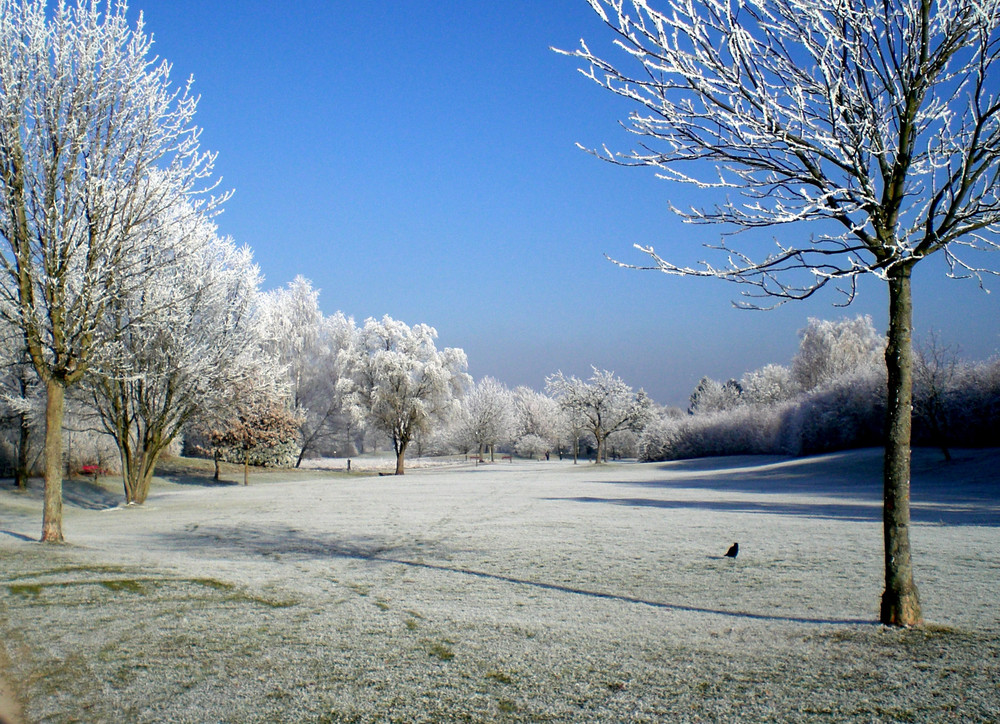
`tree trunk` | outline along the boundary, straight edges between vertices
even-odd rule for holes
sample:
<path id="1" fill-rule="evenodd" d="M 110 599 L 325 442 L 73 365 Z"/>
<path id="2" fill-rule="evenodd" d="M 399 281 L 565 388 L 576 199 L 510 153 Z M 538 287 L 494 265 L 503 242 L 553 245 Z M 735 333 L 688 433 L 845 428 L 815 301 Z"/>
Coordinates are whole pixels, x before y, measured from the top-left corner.
<path id="1" fill-rule="evenodd" d="M 244 486 L 248 486 L 249 478 L 249 457 L 250 453 L 247 451 L 244 457 L 244 477 L 243 482 Z"/>
<path id="2" fill-rule="evenodd" d="M 62 430 L 65 389 L 61 381 L 50 378 L 46 384 L 46 425 L 44 451 L 44 503 L 41 542 L 60 543 L 64 541 L 62 529 L 62 473 L 63 461 Z"/>
<path id="3" fill-rule="evenodd" d="M 886 440 L 883 475 L 884 489 L 883 521 L 886 589 L 881 598 L 880 622 L 887 625 L 910 626 L 921 622 L 921 611 L 917 589 L 913 581 L 909 534 L 910 514 L 910 451 L 912 416 L 912 372 L 913 368 L 912 335 L 911 267 L 904 265 L 890 271 L 889 286 L 889 327 L 886 354 L 888 389 L 886 427 Z"/>
<path id="4" fill-rule="evenodd" d="M 154 451 L 145 450 L 141 458 L 141 476 L 139 480 L 137 503 L 143 504 L 148 497 L 152 478 L 155 472 L 155 468 L 162 450 L 162 446 Z"/>
<path id="5" fill-rule="evenodd" d="M 120 461 L 122 468 L 123 485 L 126 503 L 127 505 L 136 503 L 136 492 L 137 484 L 136 477 L 137 471 L 132 459 L 130 449 L 119 444 Z"/>
<path id="6" fill-rule="evenodd" d="M 15 479 L 16 485 L 20 490 L 25 490 L 27 486 L 29 471 L 29 458 L 30 428 L 28 416 L 23 413 L 19 415 L 19 437 L 17 451 L 17 457 L 15 469 Z"/>
<path id="7" fill-rule="evenodd" d="M 218 449 L 214 449 L 213 452 L 214 469 L 213 480 L 217 482 L 220 480 L 220 454 Z"/>
<path id="8" fill-rule="evenodd" d="M 151 485 L 151 480 L 155 471 L 155 466 L 160 454 L 160 450 L 153 451 L 147 450 L 140 450 L 130 458 L 124 469 L 126 496 L 126 503 L 132 505 L 141 505 L 146 501 Z"/>
<path id="9" fill-rule="evenodd" d="M 401 441 L 396 446 L 396 462 L 395 475 L 404 475 L 404 459 L 407 446 L 407 442 Z"/>

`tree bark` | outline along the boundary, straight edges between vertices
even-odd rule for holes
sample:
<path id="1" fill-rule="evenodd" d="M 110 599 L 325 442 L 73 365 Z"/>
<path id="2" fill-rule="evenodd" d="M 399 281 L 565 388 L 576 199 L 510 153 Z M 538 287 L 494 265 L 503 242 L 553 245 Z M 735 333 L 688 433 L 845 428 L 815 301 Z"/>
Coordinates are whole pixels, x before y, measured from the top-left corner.
<path id="1" fill-rule="evenodd" d="M 17 488 L 24 491 L 27 487 L 29 472 L 29 451 L 30 435 L 31 431 L 28 416 L 23 413 L 19 415 L 19 437 L 17 451 L 17 459 L 15 469 L 15 480 Z"/>
<path id="2" fill-rule="evenodd" d="M 44 454 L 45 471 L 44 476 L 44 497 L 41 542 L 60 543 L 64 541 L 62 529 L 62 475 L 63 459 L 62 430 L 65 389 L 60 379 L 49 378 L 46 383 L 46 424 Z"/>
<path id="3" fill-rule="evenodd" d="M 132 505 L 141 505 L 146 501 L 151 486 L 151 482 L 162 447 L 154 451 L 143 449 L 132 455 L 126 464 L 123 459 L 125 481 L 126 503 Z"/>
<path id="4" fill-rule="evenodd" d="M 396 462 L 395 475 L 404 475 L 404 459 L 408 441 L 400 441 L 396 446 Z"/>
<path id="5" fill-rule="evenodd" d="M 903 265 L 889 271 L 889 318 L 888 343 L 885 355 L 888 374 L 886 432 L 883 478 L 883 522 L 886 588 L 881 600 L 880 620 L 884 625 L 911 626 L 921 622 L 921 610 L 917 588 L 913 581 L 909 534 L 910 518 L 910 452 L 912 416 L 912 372 L 913 368 L 912 327 L 911 266 Z"/>
<path id="6" fill-rule="evenodd" d="M 144 504 L 148 496 L 151 485 L 151 482 L 162 448 L 155 451 L 145 451 L 142 457 L 141 466 L 141 476 L 139 481 L 137 501 L 138 504 Z"/>

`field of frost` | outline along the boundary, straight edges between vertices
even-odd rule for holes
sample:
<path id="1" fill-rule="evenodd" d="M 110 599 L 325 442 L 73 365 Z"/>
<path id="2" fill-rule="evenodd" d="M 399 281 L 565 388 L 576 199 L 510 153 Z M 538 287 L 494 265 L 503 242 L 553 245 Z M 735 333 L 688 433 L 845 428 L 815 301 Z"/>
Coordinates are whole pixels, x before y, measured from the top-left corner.
<path id="1" fill-rule="evenodd" d="M 318 722 L 997 721 L 1000 709 L 1000 453 L 962 450 L 947 465 L 932 451 L 915 452 L 912 537 L 916 576 L 928 624 L 908 631 L 874 625 L 881 589 L 880 452 L 870 450 L 811 458 L 729 458 L 658 464 L 575 465 L 560 461 L 418 467 L 401 477 L 270 474 L 243 487 L 181 476 L 158 480 L 145 507 L 121 508 L 114 488 L 68 483 L 64 546 L 40 546 L 40 490 L 0 491 L 0 671 L 17 692 L 23 722 Z M 741 544 L 737 560 L 721 556 L 734 540 Z"/>

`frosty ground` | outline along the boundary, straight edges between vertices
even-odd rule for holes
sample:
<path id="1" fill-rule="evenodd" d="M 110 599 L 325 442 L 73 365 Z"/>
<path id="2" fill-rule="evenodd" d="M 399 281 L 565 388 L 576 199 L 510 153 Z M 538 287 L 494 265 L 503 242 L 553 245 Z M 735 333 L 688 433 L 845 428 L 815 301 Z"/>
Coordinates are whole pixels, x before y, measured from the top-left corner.
<path id="1" fill-rule="evenodd" d="M 26 722 L 523 721 L 997 721 L 1000 713 L 1000 451 L 961 451 L 950 464 L 931 451 L 915 452 L 913 527 L 915 573 L 929 625 L 909 631 L 874 625 L 881 589 L 880 452 L 868 450 L 803 459 L 730 458 L 658 464 L 575 465 L 558 461 L 417 467 L 403 476 L 258 475 L 248 488 L 181 476 L 157 480 L 145 507 L 120 509 L 118 494 L 101 486 L 70 484 L 66 494 L 65 546 L 40 546 L 40 490 L 0 492 L 0 665 L 17 692 Z M 736 561 L 720 555 L 736 540 L 742 549 Z"/>

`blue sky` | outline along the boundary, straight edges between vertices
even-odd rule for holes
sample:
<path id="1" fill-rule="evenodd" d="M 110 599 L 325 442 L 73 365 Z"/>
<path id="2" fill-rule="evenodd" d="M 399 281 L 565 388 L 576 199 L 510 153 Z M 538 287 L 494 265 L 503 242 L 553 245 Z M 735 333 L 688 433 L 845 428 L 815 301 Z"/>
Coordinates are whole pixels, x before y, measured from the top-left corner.
<path id="1" fill-rule="evenodd" d="M 466 349 L 472 374 L 542 389 L 545 376 L 558 370 L 587 377 L 591 365 L 614 370 L 635 388 L 644 387 L 658 402 L 681 405 L 702 375 L 725 379 L 770 362 L 789 363 L 806 318 L 869 314 L 884 329 L 886 291 L 876 282 L 864 283 L 859 301 L 846 310 L 832 307 L 836 295 L 826 294 L 767 313 L 732 309 L 739 288 L 719 282 L 623 270 L 604 260 L 604 253 L 637 263 L 645 261 L 630 245 L 649 242 L 673 261 L 703 258 L 700 244 L 718 242 L 718 229 L 682 225 L 666 207 L 697 202 L 690 189 L 656 180 L 650 170 L 614 168 L 577 149 L 575 143 L 626 149 L 630 140 L 617 125 L 630 108 L 582 77 L 572 59 L 554 54 L 548 47 L 574 48 L 583 36 L 594 49 L 608 44 L 608 34 L 584 0 L 477 2 L 388 1 L 213 2 L 202 0 L 132 0 L 130 14 L 143 13 L 158 54 L 171 62 L 176 83 L 194 75 L 203 147 L 218 152 L 217 171 L 235 195 L 218 221 L 221 232 L 253 248 L 270 289 L 303 274 L 319 288 L 325 312 L 340 310 L 358 320 L 387 314 L 411 324 L 423 322 L 438 328 L 440 345 Z M 940 259 L 919 264 L 915 277 L 915 319 L 918 337 L 933 329 L 968 358 L 985 359 L 1000 349 L 1000 281 L 989 296 L 974 283 L 946 280 Z"/>

